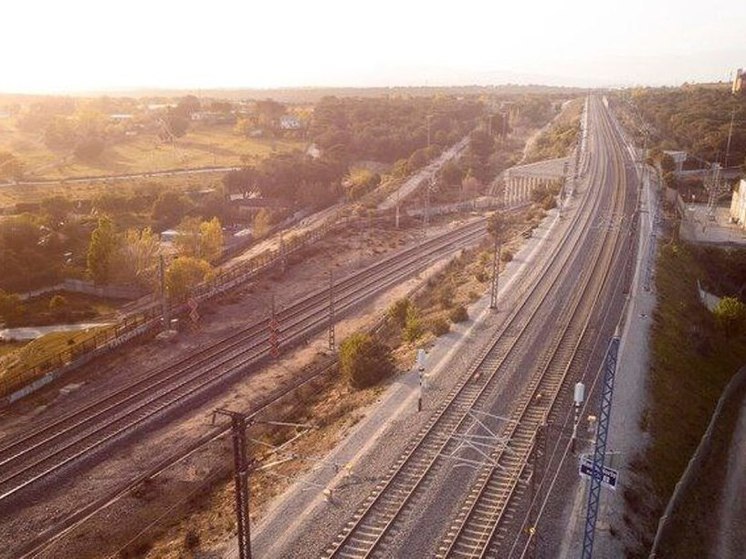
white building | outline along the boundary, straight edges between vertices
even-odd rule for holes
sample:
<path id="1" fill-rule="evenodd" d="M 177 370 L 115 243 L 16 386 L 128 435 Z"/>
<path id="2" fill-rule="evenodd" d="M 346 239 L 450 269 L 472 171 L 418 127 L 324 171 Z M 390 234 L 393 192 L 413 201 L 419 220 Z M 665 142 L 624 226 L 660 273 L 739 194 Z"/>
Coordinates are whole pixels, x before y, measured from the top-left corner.
<path id="1" fill-rule="evenodd" d="M 730 215 L 731 221 L 738 224 L 742 227 L 746 227 L 746 179 L 741 179 L 739 183 L 734 190 L 730 210 Z"/>

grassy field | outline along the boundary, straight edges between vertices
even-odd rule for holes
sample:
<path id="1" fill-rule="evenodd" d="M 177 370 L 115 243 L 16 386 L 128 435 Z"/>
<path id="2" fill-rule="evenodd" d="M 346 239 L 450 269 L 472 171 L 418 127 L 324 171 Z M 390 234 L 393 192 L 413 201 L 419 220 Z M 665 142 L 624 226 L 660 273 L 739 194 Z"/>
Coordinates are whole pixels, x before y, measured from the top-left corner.
<path id="1" fill-rule="evenodd" d="M 175 141 L 173 145 L 161 142 L 154 133 L 145 133 L 125 139 L 119 143 L 107 146 L 97 162 L 83 162 L 76 160 L 69 149 L 53 150 L 44 145 L 41 134 L 25 132 L 16 128 L 10 119 L 1 119 L 0 124 L 0 151 L 10 151 L 15 154 L 25 163 L 29 179 L 61 179 L 88 176 L 135 173 L 146 173 L 175 168 L 195 168 L 209 166 L 240 166 L 242 157 L 260 159 L 274 152 L 280 152 L 304 148 L 304 142 L 289 140 L 255 139 L 237 136 L 230 125 L 193 125 L 185 136 Z"/>

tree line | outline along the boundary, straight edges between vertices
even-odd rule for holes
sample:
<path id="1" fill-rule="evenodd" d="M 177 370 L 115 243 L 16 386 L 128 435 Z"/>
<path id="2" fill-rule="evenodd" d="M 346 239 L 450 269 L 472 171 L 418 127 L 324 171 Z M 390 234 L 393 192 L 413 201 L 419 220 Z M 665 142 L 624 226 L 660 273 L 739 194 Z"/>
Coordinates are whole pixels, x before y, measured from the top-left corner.
<path id="1" fill-rule="evenodd" d="M 733 123 L 727 165 L 731 166 L 746 164 L 746 96 L 733 96 L 727 87 L 720 88 L 687 86 L 678 88 L 640 89 L 631 92 L 631 100 L 638 109 L 644 120 L 654 127 L 652 140 L 663 149 L 682 149 L 709 162 L 726 163 L 726 154 L 728 150 L 728 137 Z"/>

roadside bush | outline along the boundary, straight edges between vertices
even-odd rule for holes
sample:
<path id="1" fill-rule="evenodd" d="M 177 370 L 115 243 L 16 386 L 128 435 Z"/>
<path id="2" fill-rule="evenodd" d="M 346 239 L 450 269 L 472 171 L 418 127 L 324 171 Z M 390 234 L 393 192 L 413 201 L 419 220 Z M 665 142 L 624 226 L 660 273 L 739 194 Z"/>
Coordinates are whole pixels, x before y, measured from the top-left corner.
<path id="1" fill-rule="evenodd" d="M 514 256 L 512 251 L 508 249 L 503 249 L 501 252 L 501 261 L 505 263 L 511 262 L 512 261 Z"/>
<path id="2" fill-rule="evenodd" d="M 743 331 L 746 324 L 746 305 L 736 298 L 732 297 L 723 297 L 718 303 L 713 312 L 715 319 L 720 327 L 728 337 L 739 334 Z"/>
<path id="3" fill-rule="evenodd" d="M 411 301 L 407 298 L 404 298 L 397 301 L 388 309 L 387 313 L 388 317 L 394 321 L 399 327 L 404 328 L 406 322 L 408 310 L 412 305 Z"/>
<path id="4" fill-rule="evenodd" d="M 455 295 L 455 290 L 452 284 L 449 283 L 442 286 L 438 291 L 438 301 L 442 308 L 447 309 L 451 308 L 453 306 L 453 302 Z"/>
<path id="5" fill-rule="evenodd" d="M 200 536 L 198 532 L 194 528 L 190 528 L 186 533 L 184 539 L 184 547 L 189 550 L 193 550 L 200 546 Z"/>
<path id="6" fill-rule="evenodd" d="M 350 385 L 355 388 L 363 388 L 374 385 L 394 372 L 394 364 L 390 349 L 382 343 L 365 333 L 355 333 L 342 342 L 339 351 L 339 363 L 342 374 Z"/>
<path id="7" fill-rule="evenodd" d="M 439 317 L 433 320 L 432 320 L 429 326 L 429 330 L 436 336 L 441 336 L 447 334 L 450 330 L 450 323 L 444 317 Z"/>
<path id="8" fill-rule="evenodd" d="M 63 319 L 67 317 L 69 313 L 69 304 L 67 300 L 64 296 L 58 294 L 53 296 L 50 300 L 49 305 L 49 309 L 55 318 L 59 319 Z"/>
<path id="9" fill-rule="evenodd" d="M 464 322 L 469 319 L 468 311 L 464 305 L 458 305 L 457 307 L 453 308 L 451 312 L 449 313 L 449 317 L 453 323 L 457 323 Z"/>
<path id="10" fill-rule="evenodd" d="M 414 342 L 424 333 L 421 321 L 416 309 L 413 305 L 409 305 L 407 311 L 403 335 L 405 340 L 408 342 Z"/>

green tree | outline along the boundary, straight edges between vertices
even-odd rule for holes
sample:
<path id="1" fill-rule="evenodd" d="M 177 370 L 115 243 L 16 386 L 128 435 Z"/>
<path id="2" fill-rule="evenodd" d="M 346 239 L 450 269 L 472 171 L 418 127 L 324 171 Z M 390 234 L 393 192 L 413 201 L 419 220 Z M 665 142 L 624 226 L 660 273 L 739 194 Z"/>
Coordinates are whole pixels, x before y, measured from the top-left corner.
<path id="1" fill-rule="evenodd" d="M 376 339 L 365 333 L 355 333 L 343 341 L 339 350 L 339 363 L 342 374 L 353 388 L 361 388 L 370 387 L 394 372 L 394 362 L 389 348 Z"/>
<path id="2" fill-rule="evenodd" d="M 4 290 L 0 289 L 0 318 L 7 326 L 11 326 L 14 324 L 20 319 L 24 312 L 24 307 L 19 296 L 15 294 L 5 292 Z"/>
<path id="3" fill-rule="evenodd" d="M 413 342 L 420 338 L 424 332 L 423 326 L 416 308 L 414 305 L 410 305 L 407 309 L 403 335 L 404 333 L 404 339 L 408 342 Z"/>
<path id="4" fill-rule="evenodd" d="M 153 220 L 157 222 L 159 226 L 165 228 L 173 226 L 177 223 L 192 209 L 193 205 L 184 195 L 177 191 L 173 190 L 168 190 L 160 194 L 154 203 L 151 215 Z"/>
<path id="5" fill-rule="evenodd" d="M 204 260 L 192 257 L 177 257 L 170 265 L 166 271 L 165 281 L 167 290 L 170 297 L 179 301 L 185 299 L 191 289 L 197 285 L 205 281 L 209 281 L 213 274 L 212 268 L 208 262 Z"/>
<path id="6" fill-rule="evenodd" d="M 118 281 L 127 284 L 134 284 L 144 287 L 153 287 L 157 284 L 159 259 L 161 253 L 161 249 L 158 237 L 149 227 L 141 230 L 133 229 L 127 230 L 121 241 L 121 245 L 118 255 L 116 268 Z"/>
<path id="7" fill-rule="evenodd" d="M 215 261 L 221 256 L 223 247 L 223 235 L 221 221 L 215 217 L 210 220 L 201 222 L 199 227 L 200 235 L 200 253 L 201 257 L 211 262 Z"/>
<path id="8" fill-rule="evenodd" d="M 263 208 L 258 211 L 253 220 L 252 225 L 252 234 L 255 239 L 260 239 L 267 235 L 271 226 L 271 215 L 268 209 Z"/>
<path id="9" fill-rule="evenodd" d="M 173 241 L 180 256 L 185 256 L 189 257 L 202 258 L 201 249 L 201 230 L 200 232 L 201 221 L 199 217 L 188 216 L 183 218 L 176 228 L 177 234 Z"/>
<path id="10" fill-rule="evenodd" d="M 119 246 L 119 240 L 113 222 L 107 217 L 99 218 L 97 227 L 92 233 L 87 255 L 87 262 L 88 270 L 95 283 L 101 284 L 106 283 L 110 280 L 113 270 L 113 265 Z"/>
<path id="11" fill-rule="evenodd" d="M 185 217 L 177 228 L 178 234 L 175 239 L 175 243 L 180 255 L 199 258 L 209 261 L 213 261 L 219 258 L 222 252 L 223 243 L 222 224 L 216 217 L 209 221 L 203 221 L 196 217 Z"/>
<path id="12" fill-rule="evenodd" d="M 407 298 L 397 300 L 388 310 L 387 314 L 400 328 L 404 328 L 409 310 L 412 305 L 411 301 Z"/>
<path id="13" fill-rule="evenodd" d="M 723 297 L 718 303 L 713 311 L 716 320 L 727 336 L 737 335 L 743 332 L 746 321 L 746 305 L 738 299 L 734 297 Z"/>
<path id="14" fill-rule="evenodd" d="M 464 176 L 463 169 L 456 163 L 452 161 L 447 161 L 441 169 L 440 174 L 443 183 L 447 186 L 460 186 Z"/>

